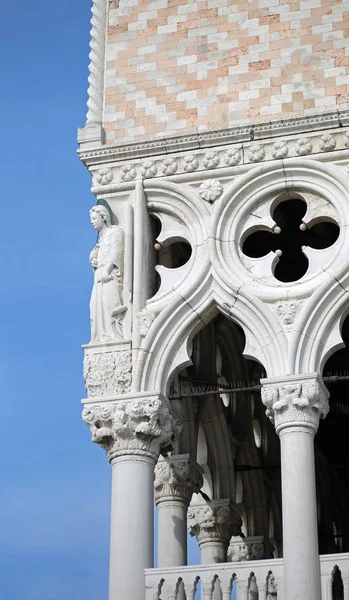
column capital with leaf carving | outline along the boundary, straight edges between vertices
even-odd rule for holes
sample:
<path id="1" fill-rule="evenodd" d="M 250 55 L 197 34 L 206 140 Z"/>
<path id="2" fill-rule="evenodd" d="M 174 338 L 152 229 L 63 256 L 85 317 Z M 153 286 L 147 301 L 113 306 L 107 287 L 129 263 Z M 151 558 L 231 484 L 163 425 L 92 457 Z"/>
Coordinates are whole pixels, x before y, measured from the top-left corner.
<path id="1" fill-rule="evenodd" d="M 115 398 L 111 401 L 86 401 L 82 415 L 83 421 L 87 424 L 92 434 L 92 441 L 104 448 L 111 463 L 115 458 L 126 455 L 135 455 L 147 457 L 156 461 L 161 451 L 168 452 L 180 434 L 182 429 L 179 419 L 170 411 L 170 404 L 167 398 L 160 394 L 144 392 Z"/>
<path id="2" fill-rule="evenodd" d="M 191 458 L 189 454 L 182 454 L 180 455 L 173 455 L 169 457 L 160 457 L 155 469 L 155 478 L 154 482 L 155 496 L 155 501 L 158 507 L 161 502 L 178 501 L 184 502 L 188 507 L 191 500 L 193 493 L 198 493 L 203 484 L 202 468 Z"/>
<path id="3" fill-rule="evenodd" d="M 329 405 L 328 401 L 329 393 L 321 378 L 318 373 L 308 373 L 310 374 L 293 375 L 269 379 L 261 379 L 262 390 L 261 392 L 263 404 L 267 407 L 266 414 L 275 425 L 276 431 L 278 434 L 285 429 L 292 427 L 304 427 L 316 433 L 319 423 L 320 418 L 325 418 L 329 410 Z"/>
<path id="4" fill-rule="evenodd" d="M 193 504 L 189 507 L 188 516 L 188 526 L 190 534 L 197 537 L 199 545 L 214 542 L 222 542 L 227 548 L 232 535 L 240 535 L 242 522 L 241 518 L 232 502 L 228 499 L 220 499 L 203 503 Z"/>

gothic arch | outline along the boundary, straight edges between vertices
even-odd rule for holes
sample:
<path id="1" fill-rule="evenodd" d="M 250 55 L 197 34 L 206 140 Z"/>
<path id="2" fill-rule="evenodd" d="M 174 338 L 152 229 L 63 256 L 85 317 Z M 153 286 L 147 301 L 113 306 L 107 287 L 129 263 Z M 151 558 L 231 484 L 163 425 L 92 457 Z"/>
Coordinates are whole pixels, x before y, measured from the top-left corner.
<path id="1" fill-rule="evenodd" d="M 284 360 L 287 354 L 286 337 L 275 317 L 266 319 L 260 307 L 261 303 L 252 298 L 244 291 L 238 295 L 220 287 L 209 274 L 189 298 L 176 294 L 176 301 L 163 310 L 158 319 L 158 327 L 151 331 L 139 353 L 137 374 L 139 378 L 137 385 L 142 390 L 159 390 L 166 394 L 168 390 L 168 384 L 178 371 L 191 363 L 190 356 L 190 343 L 196 333 L 209 322 L 219 312 L 235 322 L 243 329 L 246 339 L 244 356 L 262 363 L 268 376 L 272 377 L 284 372 Z"/>

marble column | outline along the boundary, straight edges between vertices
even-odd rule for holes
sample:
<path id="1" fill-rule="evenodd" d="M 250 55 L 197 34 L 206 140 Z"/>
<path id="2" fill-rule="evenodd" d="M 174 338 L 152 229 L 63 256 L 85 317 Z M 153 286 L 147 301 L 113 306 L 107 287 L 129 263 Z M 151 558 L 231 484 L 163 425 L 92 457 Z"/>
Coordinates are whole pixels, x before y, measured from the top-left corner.
<path id="1" fill-rule="evenodd" d="M 202 470 L 200 466 L 190 458 L 188 454 L 174 455 L 167 458 L 160 457 L 155 470 L 155 479 L 154 483 L 155 493 L 155 500 L 158 511 L 158 567 L 170 567 L 187 565 L 187 510 L 193 493 L 199 491 L 203 484 Z"/>
<path id="2" fill-rule="evenodd" d="M 192 504 L 189 508 L 188 513 L 188 524 L 190 535 L 197 537 L 201 555 L 201 564 L 207 564 L 227 562 L 227 550 L 232 535 L 239 535 L 242 523 L 241 518 L 237 512 L 229 499 L 221 499 L 208 502 Z"/>
<path id="3" fill-rule="evenodd" d="M 284 600 L 294 600 L 294 598 L 307 598 L 307 600 L 317 600 L 321 597 L 317 523 L 314 454 L 314 437 L 318 427 L 320 418 L 324 418 L 328 411 L 328 391 L 317 373 L 262 380 L 262 400 L 267 408 L 266 414 L 275 424 L 276 431 L 280 437 L 281 455 L 283 539 L 284 575 Z"/>
<path id="4" fill-rule="evenodd" d="M 104 448 L 112 468 L 111 534 L 110 539 L 110 557 L 109 600 L 119 600 L 123 598 L 132 598 L 132 600 L 144 600 L 145 581 L 144 569 L 153 567 L 153 489 L 154 469 L 161 447 L 169 449 L 180 428 L 177 420 L 171 415 L 168 400 L 160 395 L 151 394 L 135 395 L 131 398 L 121 398 L 110 402 L 88 403 L 83 410 L 83 419 L 89 427 L 92 434 L 92 440 Z"/>
<path id="5" fill-rule="evenodd" d="M 215 563 L 227 562 L 227 550 L 232 535 L 239 535 L 241 532 L 241 518 L 237 512 L 229 499 L 220 499 L 203 503 L 193 504 L 189 507 L 188 514 L 188 523 L 190 534 L 197 537 L 201 556 L 201 564 L 205 565 Z M 222 600 L 223 597 L 219 582 L 216 582 L 213 591 L 212 600 Z"/>

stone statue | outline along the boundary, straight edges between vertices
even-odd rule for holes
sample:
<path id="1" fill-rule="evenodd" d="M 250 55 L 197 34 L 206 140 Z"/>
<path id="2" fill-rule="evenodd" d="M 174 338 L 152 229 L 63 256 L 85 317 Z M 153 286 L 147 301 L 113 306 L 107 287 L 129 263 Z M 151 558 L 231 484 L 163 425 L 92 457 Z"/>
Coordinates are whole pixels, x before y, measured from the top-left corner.
<path id="1" fill-rule="evenodd" d="M 121 320 L 126 308 L 123 303 L 122 292 L 123 250 L 124 242 L 123 230 L 118 226 L 111 224 L 111 216 L 107 208 L 101 204 L 91 208 L 90 213 L 91 224 L 100 234 L 99 241 L 90 254 L 89 260 L 94 272 L 94 282 L 90 304 L 91 336 L 91 342 L 97 342 L 102 343 L 123 338 Z"/>

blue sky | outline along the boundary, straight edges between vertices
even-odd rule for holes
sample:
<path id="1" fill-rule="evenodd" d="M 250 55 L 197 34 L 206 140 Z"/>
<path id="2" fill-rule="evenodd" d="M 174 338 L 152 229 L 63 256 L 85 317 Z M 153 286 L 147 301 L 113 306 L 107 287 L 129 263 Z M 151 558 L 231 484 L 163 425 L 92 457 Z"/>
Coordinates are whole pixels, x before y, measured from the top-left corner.
<path id="1" fill-rule="evenodd" d="M 110 490 L 110 469 L 103 452 L 91 443 L 88 430 L 81 422 L 80 398 L 84 397 L 81 344 L 89 341 L 88 312 L 91 277 L 88 255 L 96 237 L 89 223 L 88 211 L 94 200 L 90 192 L 90 177 L 76 157 L 76 131 L 85 121 L 90 9 L 90 0 L 62 0 L 58 2 L 18 0 L 2 4 L 2 34 L 0 40 L 2 61 L 1 132 L 3 141 L 1 150 L 2 216 L 1 264 L 2 270 L 0 361 L 1 403 L 0 469 L 1 481 L 0 506 L 0 597 L 14 600 L 107 600 Z"/>

